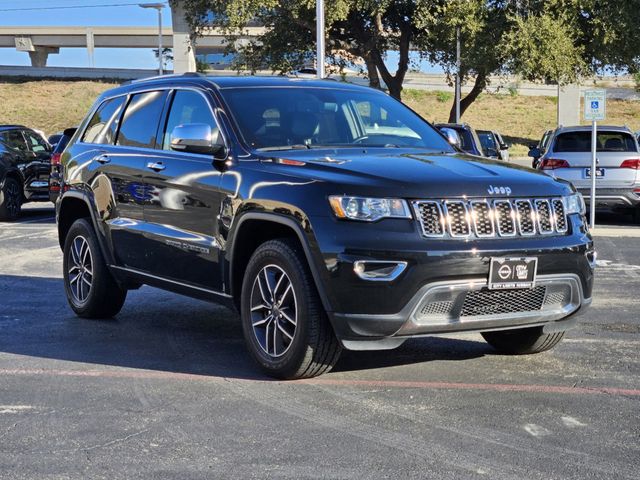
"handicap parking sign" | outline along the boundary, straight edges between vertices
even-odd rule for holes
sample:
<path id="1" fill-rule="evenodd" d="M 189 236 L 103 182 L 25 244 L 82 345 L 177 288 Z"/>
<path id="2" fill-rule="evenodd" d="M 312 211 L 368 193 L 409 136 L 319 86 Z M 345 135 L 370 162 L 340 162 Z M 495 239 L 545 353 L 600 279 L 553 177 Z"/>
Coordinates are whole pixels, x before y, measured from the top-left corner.
<path id="1" fill-rule="evenodd" d="M 604 120 L 606 117 L 606 90 L 599 89 L 597 90 L 587 90 L 584 94 L 584 116 L 585 120 L 591 121 Z"/>

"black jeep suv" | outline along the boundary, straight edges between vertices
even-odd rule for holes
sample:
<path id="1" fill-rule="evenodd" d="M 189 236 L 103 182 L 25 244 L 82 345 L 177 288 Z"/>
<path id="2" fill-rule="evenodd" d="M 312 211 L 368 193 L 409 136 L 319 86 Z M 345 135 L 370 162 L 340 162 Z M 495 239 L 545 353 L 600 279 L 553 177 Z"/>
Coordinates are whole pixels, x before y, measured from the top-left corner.
<path id="1" fill-rule="evenodd" d="M 37 201 L 49 201 L 49 180 L 51 149 L 50 145 L 35 131 L 20 125 L 0 125 L 0 220 L 14 220 L 19 217 L 22 204 L 26 202 Z"/>
<path id="2" fill-rule="evenodd" d="M 248 350 L 269 374 L 283 378 L 309 377 L 329 371 L 342 349 L 393 349 L 410 337 L 444 332 L 477 331 L 499 351 L 515 354 L 539 352 L 555 346 L 591 299 L 595 251 L 584 221 L 582 200 L 570 184 L 524 168 L 463 154 L 418 115 L 382 92 L 341 83 L 280 78 L 210 78 L 187 74 L 137 81 L 102 94 L 62 155 L 63 180 L 57 211 L 60 244 L 64 251 L 64 283 L 71 308 L 81 317 L 108 317 L 119 313 L 128 290 L 146 284 L 233 306 L 239 310 Z"/>

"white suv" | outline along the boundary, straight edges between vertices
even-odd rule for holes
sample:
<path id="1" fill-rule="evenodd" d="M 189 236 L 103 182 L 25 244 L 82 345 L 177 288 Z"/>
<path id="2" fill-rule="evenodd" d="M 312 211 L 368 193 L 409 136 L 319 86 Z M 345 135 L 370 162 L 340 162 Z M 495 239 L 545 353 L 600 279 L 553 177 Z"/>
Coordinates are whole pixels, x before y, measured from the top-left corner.
<path id="1" fill-rule="evenodd" d="M 637 138 L 627 127 L 602 126 L 598 128 L 597 137 L 596 188 L 596 208 L 604 210 L 626 211 L 633 214 L 636 221 L 640 222 L 640 151 Z M 548 149 L 540 159 L 537 168 L 554 177 L 568 180 L 583 194 L 586 201 L 590 202 L 591 174 L 591 145 L 592 135 L 590 126 L 576 126 L 574 127 L 562 127 L 555 130 Z"/>

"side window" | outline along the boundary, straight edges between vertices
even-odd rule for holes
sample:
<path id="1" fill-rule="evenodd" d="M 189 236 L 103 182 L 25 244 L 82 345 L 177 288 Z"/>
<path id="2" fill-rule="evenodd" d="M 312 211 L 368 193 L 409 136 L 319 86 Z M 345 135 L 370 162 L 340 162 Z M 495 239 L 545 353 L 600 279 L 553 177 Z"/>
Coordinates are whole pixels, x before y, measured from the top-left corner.
<path id="1" fill-rule="evenodd" d="M 88 143 L 107 144 L 113 144 L 122 107 L 126 98 L 125 96 L 121 96 L 103 102 L 91 119 L 82 137 L 82 142 Z"/>
<path id="2" fill-rule="evenodd" d="M 196 92 L 187 90 L 177 90 L 173 98 L 165 129 L 162 146 L 163 150 L 170 150 L 171 133 L 176 126 L 197 123 L 210 125 L 213 129 L 217 127 L 215 120 L 211 112 L 210 106 L 203 96 Z"/>
<path id="3" fill-rule="evenodd" d="M 154 148 L 157 129 L 164 106 L 166 95 L 166 91 L 152 91 L 133 95 L 125 111 L 120 129 L 118 134 L 117 145 L 148 148 Z"/>
<path id="4" fill-rule="evenodd" d="M 0 133 L 0 140 L 7 148 L 15 153 L 28 153 L 28 148 L 26 142 L 20 130 L 8 130 Z"/>
<path id="5" fill-rule="evenodd" d="M 26 139 L 30 149 L 35 153 L 47 152 L 48 148 L 44 140 L 38 135 L 32 132 L 28 131 L 22 131 Z"/>

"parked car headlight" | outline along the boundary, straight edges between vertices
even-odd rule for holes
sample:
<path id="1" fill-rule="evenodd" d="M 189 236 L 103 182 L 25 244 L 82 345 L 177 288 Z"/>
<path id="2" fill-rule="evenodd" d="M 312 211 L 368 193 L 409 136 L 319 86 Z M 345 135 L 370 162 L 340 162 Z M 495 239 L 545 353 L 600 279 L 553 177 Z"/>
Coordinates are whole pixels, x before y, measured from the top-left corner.
<path id="1" fill-rule="evenodd" d="M 578 193 L 571 194 L 573 195 L 564 196 L 564 200 L 566 212 L 567 215 L 572 214 L 578 213 L 584 215 L 586 212 L 586 208 L 584 200 L 582 194 Z"/>
<path id="2" fill-rule="evenodd" d="M 329 201 L 335 215 L 339 218 L 371 222 L 384 218 L 411 218 L 409 207 L 405 200 L 400 199 L 378 198 L 372 198 L 345 196 L 330 196 Z"/>

